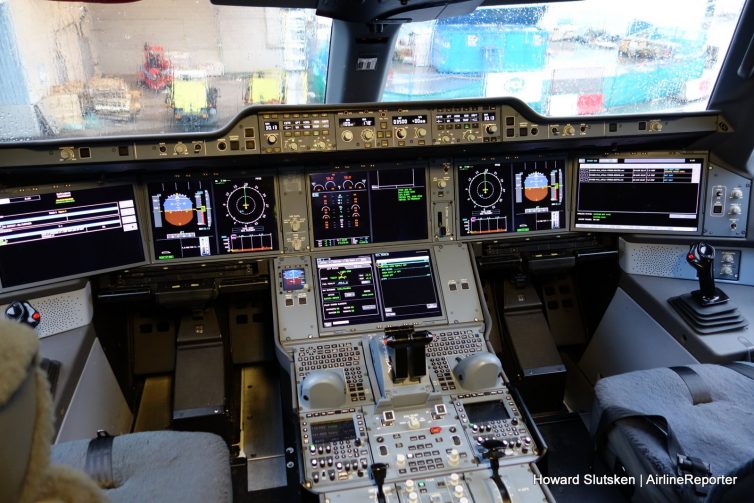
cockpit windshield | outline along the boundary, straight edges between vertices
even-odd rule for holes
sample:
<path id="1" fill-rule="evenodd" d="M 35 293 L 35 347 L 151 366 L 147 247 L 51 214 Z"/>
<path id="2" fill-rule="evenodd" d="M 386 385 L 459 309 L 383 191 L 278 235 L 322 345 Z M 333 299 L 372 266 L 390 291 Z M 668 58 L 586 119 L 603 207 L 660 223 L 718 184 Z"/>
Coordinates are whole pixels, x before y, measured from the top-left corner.
<path id="1" fill-rule="evenodd" d="M 567 116 L 630 113 L 696 111 L 705 109 L 738 21 L 744 0 L 635 0 L 631 2 L 608 2 L 600 0 L 507 7 L 481 8 L 467 16 L 403 25 L 400 31 L 383 99 L 389 101 L 515 96 L 545 116 Z"/>
<path id="2" fill-rule="evenodd" d="M 205 0 L 191 2 L 190 13 L 182 0 L 157 0 L 118 4 L 59 2 L 44 0 L 0 0 L 0 143 L 63 137 L 96 137 L 215 130 L 225 125 L 249 104 L 294 104 L 323 103 L 328 79 L 338 78 L 336 68 L 327 74 L 332 20 L 316 16 L 315 10 L 216 6 Z M 479 9 L 470 15 L 403 25 L 398 37 L 382 101 L 512 96 L 519 98 L 541 114 L 555 116 L 705 109 L 745 0 L 637 0 L 625 3 L 587 1 Z"/>

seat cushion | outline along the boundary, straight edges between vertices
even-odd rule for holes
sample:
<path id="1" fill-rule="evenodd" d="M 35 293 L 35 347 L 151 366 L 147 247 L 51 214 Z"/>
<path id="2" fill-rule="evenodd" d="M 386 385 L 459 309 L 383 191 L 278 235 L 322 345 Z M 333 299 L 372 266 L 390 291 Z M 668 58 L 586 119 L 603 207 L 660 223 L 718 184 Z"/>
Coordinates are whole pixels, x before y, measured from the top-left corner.
<path id="1" fill-rule="evenodd" d="M 232 502 L 232 486 L 230 472 L 229 453 L 226 445 L 220 437 L 211 433 L 193 432 L 158 431 L 129 434 L 115 437 L 113 441 L 112 458 L 113 476 L 116 487 L 105 492 L 112 502 L 155 501 L 206 502 Z M 51 459 L 53 464 L 65 464 L 84 470 L 89 440 L 78 440 L 53 445 Z"/>
<path id="2" fill-rule="evenodd" d="M 711 402 L 694 405 L 686 384 L 675 372 L 667 368 L 660 368 L 633 372 L 601 379 L 595 386 L 596 396 L 592 418 L 592 433 L 595 434 L 602 411 L 608 407 L 624 407 L 646 415 L 660 415 L 666 418 L 684 451 L 688 455 L 698 457 L 709 464 L 713 475 L 729 474 L 754 458 L 754 381 L 726 367 L 708 364 L 690 366 L 704 381 L 710 390 Z M 676 463 L 670 459 L 664 438 L 645 422 L 640 419 L 620 420 L 608 437 L 608 453 L 618 457 L 631 475 L 650 474 L 676 474 Z M 676 488 L 654 486 L 647 489 L 668 491 Z"/>

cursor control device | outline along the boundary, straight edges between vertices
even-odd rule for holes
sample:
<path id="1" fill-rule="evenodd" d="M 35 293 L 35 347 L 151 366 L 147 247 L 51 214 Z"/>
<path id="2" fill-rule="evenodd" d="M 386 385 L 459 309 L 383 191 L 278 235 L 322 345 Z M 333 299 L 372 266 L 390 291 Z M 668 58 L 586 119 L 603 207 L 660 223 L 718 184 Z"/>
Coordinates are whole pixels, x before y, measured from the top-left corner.
<path id="1" fill-rule="evenodd" d="M 709 244 L 702 242 L 698 242 L 691 245 L 686 258 L 688 263 L 697 270 L 697 275 L 699 282 L 700 289 L 692 292 L 692 296 L 699 305 L 704 307 L 723 303 L 728 301 L 728 296 L 720 289 L 716 288 L 713 273 L 713 267 L 715 255 L 715 249 Z"/>

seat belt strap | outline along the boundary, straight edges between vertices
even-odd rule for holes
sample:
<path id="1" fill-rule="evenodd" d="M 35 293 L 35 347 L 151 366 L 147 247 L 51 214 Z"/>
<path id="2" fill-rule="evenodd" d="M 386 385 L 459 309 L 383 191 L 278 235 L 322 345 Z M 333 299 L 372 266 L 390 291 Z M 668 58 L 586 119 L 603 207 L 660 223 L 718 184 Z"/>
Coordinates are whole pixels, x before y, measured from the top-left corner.
<path id="1" fill-rule="evenodd" d="M 723 365 L 726 367 L 737 372 L 742 375 L 750 379 L 754 380 L 754 366 L 746 364 L 745 362 L 733 362 Z"/>
<path id="2" fill-rule="evenodd" d="M 640 419 L 645 421 L 660 433 L 666 441 L 666 448 L 671 462 L 675 463 L 679 475 L 690 473 L 695 476 L 711 476 L 711 466 L 699 458 L 686 455 L 673 432 L 665 416 L 645 414 L 622 407 L 614 406 L 605 408 L 600 417 L 595 435 L 595 447 L 597 451 L 602 450 L 607 442 L 607 435 L 617 422 L 624 419 Z M 708 490 L 707 486 L 695 485 L 694 490 L 697 496 L 706 494 Z"/>
<path id="3" fill-rule="evenodd" d="M 685 383 L 691 395 L 693 405 L 708 403 L 712 401 L 710 390 L 703 378 L 691 368 L 684 366 L 677 366 L 675 367 L 670 367 L 670 370 L 674 371 Z"/>
<path id="4" fill-rule="evenodd" d="M 116 487 L 113 476 L 112 461 L 112 454 L 113 436 L 103 430 L 99 430 L 96 437 L 89 442 L 86 457 L 84 470 L 102 489 L 110 489 Z"/>

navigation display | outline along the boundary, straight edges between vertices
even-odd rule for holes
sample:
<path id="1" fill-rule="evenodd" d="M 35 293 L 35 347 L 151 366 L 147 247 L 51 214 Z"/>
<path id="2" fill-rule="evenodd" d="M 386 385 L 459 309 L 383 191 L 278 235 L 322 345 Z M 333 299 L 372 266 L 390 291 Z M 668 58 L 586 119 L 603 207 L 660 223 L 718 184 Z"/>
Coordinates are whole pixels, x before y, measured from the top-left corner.
<path id="1" fill-rule="evenodd" d="M 274 176 L 258 176 L 241 179 L 202 179 L 152 183 L 148 184 L 154 252 L 155 260 L 169 260 L 278 250 L 277 226 L 275 216 Z"/>
<path id="2" fill-rule="evenodd" d="M 314 244 L 316 248 L 365 244 L 396 241 L 410 241 L 428 239 L 427 223 L 426 168 L 422 166 L 405 168 L 381 168 L 365 171 L 339 171 L 310 175 L 310 195 Z"/>
<path id="3" fill-rule="evenodd" d="M 320 296 L 320 304 L 323 327 L 331 327 L 417 318 L 442 316 L 435 282 L 431 258 L 428 250 L 417 250 L 406 252 L 390 252 L 352 256 L 316 258 Z"/>
<path id="4" fill-rule="evenodd" d="M 576 205 L 574 227 L 578 229 L 613 231 L 667 232 L 672 231 L 693 233 L 699 231 L 701 184 L 705 161 L 703 157 L 653 157 L 644 158 L 622 157 L 600 157 L 579 159 L 577 175 Z"/>
<path id="5" fill-rule="evenodd" d="M 523 159 L 507 160 L 492 158 L 481 158 L 457 161 L 459 192 L 460 236 L 481 236 L 517 232 L 545 231 L 563 228 L 565 223 L 565 187 L 564 183 L 565 159 Z"/>
<path id="6" fill-rule="evenodd" d="M 65 277 L 72 277 L 144 263 L 145 259 L 142 237 L 138 222 L 133 188 L 130 184 L 86 189 L 77 189 L 8 197 L 0 196 L 0 285 L 3 289 Z"/>

